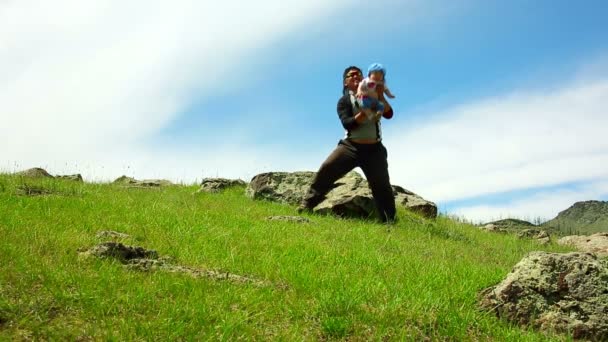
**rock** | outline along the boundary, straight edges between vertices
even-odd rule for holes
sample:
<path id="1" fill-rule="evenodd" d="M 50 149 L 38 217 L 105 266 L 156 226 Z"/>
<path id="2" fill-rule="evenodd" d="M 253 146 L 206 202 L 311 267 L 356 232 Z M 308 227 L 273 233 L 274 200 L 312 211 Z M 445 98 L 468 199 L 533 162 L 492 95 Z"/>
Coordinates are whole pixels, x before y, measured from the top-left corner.
<path id="1" fill-rule="evenodd" d="M 339 216 L 352 217 L 369 217 L 374 214 L 376 207 L 366 181 L 357 173 L 353 171 L 347 174 L 336 182 L 334 188 L 327 194 L 326 199 L 313 209 L 316 212 L 323 214 L 334 214 Z"/>
<path id="2" fill-rule="evenodd" d="M 393 191 L 395 197 L 396 205 L 401 205 L 416 213 L 428 218 L 437 218 L 437 206 L 432 202 L 426 200 L 416 194 L 401 187 L 396 185 L 392 185 Z"/>
<path id="3" fill-rule="evenodd" d="M 197 192 L 198 193 L 203 192 L 212 193 L 216 193 L 226 188 L 234 186 L 244 186 L 248 184 L 244 181 L 239 179 L 235 180 L 222 178 L 206 178 L 201 182 L 201 186 Z"/>
<path id="4" fill-rule="evenodd" d="M 131 177 L 129 177 L 125 175 L 122 176 L 118 178 L 113 181 L 114 184 L 132 184 L 137 183 L 137 180 Z"/>
<path id="5" fill-rule="evenodd" d="M 311 221 L 310 220 L 304 217 L 298 216 L 270 216 L 266 218 L 268 219 L 266 220 L 273 221 L 283 221 L 299 223 L 308 223 Z"/>
<path id="6" fill-rule="evenodd" d="M 518 232 L 517 235 L 518 238 L 528 238 L 536 240 L 541 244 L 545 245 L 550 243 L 550 237 L 548 233 L 546 231 L 537 229 L 525 229 Z"/>
<path id="7" fill-rule="evenodd" d="M 532 252 L 519 262 L 500 284 L 484 290 L 479 294 L 479 305 L 486 310 L 493 312 L 499 317 L 521 325 L 532 326 L 541 330 L 570 334 L 574 339 L 608 340 L 608 261 L 587 253 L 569 253 L 565 254 L 541 252 Z"/>
<path id="8" fill-rule="evenodd" d="M 261 199 L 290 204 L 298 204 L 305 195 L 310 185 L 315 174 L 314 172 L 295 172 L 291 173 L 283 172 L 272 172 L 259 174 L 253 177 L 246 189 L 246 195 L 251 198 L 256 199 Z"/>
<path id="9" fill-rule="evenodd" d="M 557 243 L 561 245 L 568 245 L 573 246 L 582 251 L 590 253 L 594 253 L 601 257 L 605 257 L 608 256 L 608 233 L 598 233 L 588 236 L 567 236 L 559 239 Z"/>
<path id="10" fill-rule="evenodd" d="M 351 171 L 335 183 L 333 188 L 327 195 L 326 199 L 313 209 L 317 213 L 332 213 L 340 216 L 363 217 L 368 217 L 374 214 L 376 210 L 371 191 L 366 180 L 356 172 Z M 247 196 L 254 199 L 262 199 L 295 205 L 299 204 L 304 197 L 315 175 L 315 172 L 271 172 L 259 174 L 253 177 L 246 190 Z M 426 217 L 434 219 L 437 215 L 437 208 L 435 204 L 425 200 L 421 197 L 399 186 L 393 186 L 393 192 L 395 196 L 396 205 L 400 205 L 410 210 L 417 212 Z"/>
<path id="11" fill-rule="evenodd" d="M 510 228 L 535 227 L 535 225 L 534 224 L 527 221 L 518 219 L 509 218 L 507 219 L 503 219 L 487 223 L 488 224 L 493 224 L 500 227 L 506 228 Z"/>
<path id="12" fill-rule="evenodd" d="M 19 172 L 16 173 L 16 175 L 25 176 L 23 177 L 40 178 L 55 178 L 45 170 L 41 168 L 32 168 Z"/>
<path id="13" fill-rule="evenodd" d="M 50 174 L 45 170 L 41 168 L 33 168 L 25 170 L 15 174 L 27 177 L 36 178 L 50 178 L 65 179 L 83 182 L 83 178 L 80 174 L 68 175 L 58 175 L 54 176 Z"/>
<path id="14" fill-rule="evenodd" d="M 173 264 L 172 258 L 164 256 L 159 256 L 157 252 L 153 250 L 148 250 L 142 247 L 125 245 L 117 242 L 105 242 L 87 249 L 81 249 L 78 254 L 82 257 L 114 258 L 121 262 L 128 269 L 149 272 L 159 270 L 174 273 L 184 273 L 196 278 L 205 277 L 217 280 L 224 280 L 237 283 L 249 283 L 258 286 L 267 286 L 272 285 L 270 282 L 250 277 L 239 275 L 224 271 L 195 268 Z M 280 287 L 287 287 L 283 284 L 279 284 Z"/>
<path id="15" fill-rule="evenodd" d="M 518 233 L 524 230 L 533 229 L 537 226 L 527 221 L 516 219 L 509 218 L 490 222 L 487 223 L 481 228 L 487 231 L 497 232 L 504 233 Z"/>
<path id="16" fill-rule="evenodd" d="M 124 263 L 128 262 L 135 259 L 157 259 L 158 255 L 156 251 L 152 250 L 147 250 L 142 247 L 125 245 L 117 242 L 104 242 L 80 253 L 83 256 L 94 256 L 102 258 L 115 258 Z"/>
<path id="17" fill-rule="evenodd" d="M 70 180 L 79 182 L 83 182 L 83 178 L 82 178 L 81 174 L 75 174 L 73 175 L 59 175 L 55 176 L 55 178 L 62 179 Z"/>
<path id="18" fill-rule="evenodd" d="M 507 233 L 507 230 L 495 224 L 491 223 L 487 224 L 480 228 L 488 232 Z"/>
<path id="19" fill-rule="evenodd" d="M 115 180 L 114 180 L 113 184 L 120 184 L 131 187 L 152 187 L 169 186 L 174 184 L 167 180 L 157 179 L 137 180 L 133 178 L 129 177 L 123 175 Z"/>

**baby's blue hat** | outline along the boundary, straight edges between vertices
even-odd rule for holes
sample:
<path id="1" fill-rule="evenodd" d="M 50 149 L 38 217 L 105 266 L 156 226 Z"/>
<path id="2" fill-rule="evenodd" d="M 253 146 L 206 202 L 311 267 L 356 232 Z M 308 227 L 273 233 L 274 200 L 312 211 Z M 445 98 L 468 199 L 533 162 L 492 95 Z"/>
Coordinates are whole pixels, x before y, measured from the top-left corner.
<path id="1" fill-rule="evenodd" d="M 368 68 L 368 69 L 367 73 L 369 77 L 369 74 L 374 71 L 378 71 L 382 72 L 383 75 L 386 76 L 386 70 L 381 63 L 372 63 Z"/>

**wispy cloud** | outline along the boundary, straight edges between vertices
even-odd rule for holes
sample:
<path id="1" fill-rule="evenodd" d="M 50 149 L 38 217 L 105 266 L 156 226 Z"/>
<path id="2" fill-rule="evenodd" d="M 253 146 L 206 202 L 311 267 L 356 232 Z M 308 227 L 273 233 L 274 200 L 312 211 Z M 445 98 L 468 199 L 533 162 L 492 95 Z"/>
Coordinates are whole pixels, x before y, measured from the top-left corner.
<path id="1" fill-rule="evenodd" d="M 277 0 L 247 2 L 230 0 L 217 2 L 185 1 L 120 1 L 110 0 L 91 2 L 56 1 L 46 2 L 27 1 L 0 2 L 0 85 L 1 120 L 0 131 L 0 153 L 4 160 L 31 166 L 43 163 L 64 163 L 99 158 L 112 153 L 117 157 L 127 150 L 152 154 L 156 151 L 141 150 L 142 139 L 155 133 L 170 122 L 193 101 L 201 96 L 220 93 L 231 84 L 239 85 L 238 70 L 245 70 L 256 63 L 256 58 L 263 58 L 263 52 L 279 39 L 309 25 L 322 24 L 350 1 L 323 1 L 317 0 L 292 2 Z"/>
<path id="2" fill-rule="evenodd" d="M 423 189 L 429 196 L 443 200 L 449 200 L 514 189 L 607 176 L 605 167 L 608 156 L 608 141 L 603 136 L 608 120 L 605 110 L 608 105 L 608 80 L 596 80 L 585 84 L 569 85 L 559 90 L 542 93 L 518 93 L 450 109 L 438 115 L 425 116 L 419 122 L 393 127 L 386 123 L 387 141 L 393 151 L 399 151 L 398 155 L 393 156 L 391 165 L 396 180 L 409 183 Z"/>

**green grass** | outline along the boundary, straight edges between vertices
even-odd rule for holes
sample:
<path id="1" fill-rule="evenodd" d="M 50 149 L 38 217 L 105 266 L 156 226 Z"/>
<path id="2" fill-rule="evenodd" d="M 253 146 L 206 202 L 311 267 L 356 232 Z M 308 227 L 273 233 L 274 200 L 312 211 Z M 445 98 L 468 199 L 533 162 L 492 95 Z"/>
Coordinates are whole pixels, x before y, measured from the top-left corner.
<path id="1" fill-rule="evenodd" d="M 131 189 L 109 184 L 87 184 L 56 180 L 33 180 L 10 175 L 0 176 L 0 340 L 31 339 L 58 340 L 335 340 L 489 340 L 536 341 L 558 339 L 512 325 L 477 309 L 476 296 L 479 290 L 498 283 L 523 256 L 532 250 L 563 251 L 568 249 L 556 245 L 544 246 L 509 235 L 494 234 L 445 218 L 426 220 L 403 210 L 398 211 L 398 224 L 389 227 L 369 221 L 306 214 L 312 223 L 304 224 L 265 220 L 270 215 L 295 215 L 295 207 L 247 199 L 241 186 L 216 194 L 193 194 L 197 186 L 178 186 L 159 189 Z M 263 287 L 159 271 L 142 272 L 125 269 L 118 261 L 80 258 L 77 250 L 106 241 L 95 236 L 100 230 L 114 230 L 132 235 L 123 243 L 153 249 L 185 266 L 219 270 L 264 280 L 278 285 Z M 46 190 L 44 195 L 25 195 L 23 188 Z"/>

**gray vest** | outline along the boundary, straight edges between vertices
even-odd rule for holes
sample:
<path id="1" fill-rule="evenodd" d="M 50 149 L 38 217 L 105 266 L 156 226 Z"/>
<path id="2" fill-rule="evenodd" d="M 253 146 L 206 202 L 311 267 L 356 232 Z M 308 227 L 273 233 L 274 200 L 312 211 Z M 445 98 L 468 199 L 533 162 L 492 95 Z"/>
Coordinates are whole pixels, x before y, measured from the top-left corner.
<path id="1" fill-rule="evenodd" d="M 359 124 L 356 128 L 346 132 L 345 139 L 376 139 L 377 141 L 381 141 L 381 132 L 380 121 L 377 122 L 367 119 L 363 123 Z M 350 99 L 353 111 L 353 115 L 360 111 L 359 105 L 354 94 L 354 92 L 350 91 Z"/>

